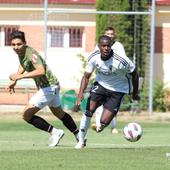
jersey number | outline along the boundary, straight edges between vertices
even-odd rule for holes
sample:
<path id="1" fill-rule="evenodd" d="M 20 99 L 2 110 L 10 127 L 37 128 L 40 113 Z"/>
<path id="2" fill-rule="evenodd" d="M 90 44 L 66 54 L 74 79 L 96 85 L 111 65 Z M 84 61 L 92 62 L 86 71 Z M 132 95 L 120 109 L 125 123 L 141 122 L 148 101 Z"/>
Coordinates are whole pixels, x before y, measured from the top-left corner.
<path id="1" fill-rule="evenodd" d="M 96 90 L 100 87 L 96 85 L 96 86 L 93 87 L 91 91 L 92 92 L 96 93 Z"/>

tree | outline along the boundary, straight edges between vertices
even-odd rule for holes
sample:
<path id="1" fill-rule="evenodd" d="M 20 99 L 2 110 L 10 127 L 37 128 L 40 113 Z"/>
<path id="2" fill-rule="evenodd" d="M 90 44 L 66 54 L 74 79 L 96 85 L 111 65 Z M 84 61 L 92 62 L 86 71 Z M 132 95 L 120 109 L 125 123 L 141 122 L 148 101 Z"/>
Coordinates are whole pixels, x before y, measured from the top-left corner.
<path id="1" fill-rule="evenodd" d="M 104 33 L 104 29 L 109 26 L 111 26 L 115 28 L 117 37 L 117 40 L 123 43 L 126 51 L 127 56 L 133 60 L 135 59 L 135 61 L 139 74 L 144 77 L 145 75 L 146 56 L 147 54 L 147 33 L 148 29 L 147 24 L 147 16 L 139 15 L 121 15 L 107 14 L 109 15 L 103 14 L 97 14 L 96 17 L 96 39 L 98 39 L 98 37 Z M 148 0 L 116 0 L 97 0 L 96 3 L 96 7 L 97 11 L 141 11 L 148 10 Z"/>

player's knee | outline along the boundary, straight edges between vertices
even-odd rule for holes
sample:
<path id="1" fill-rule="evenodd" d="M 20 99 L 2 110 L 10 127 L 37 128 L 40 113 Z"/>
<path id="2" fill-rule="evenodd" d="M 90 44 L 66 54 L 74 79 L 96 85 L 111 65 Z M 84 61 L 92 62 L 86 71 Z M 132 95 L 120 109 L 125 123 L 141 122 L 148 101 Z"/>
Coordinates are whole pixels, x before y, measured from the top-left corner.
<path id="1" fill-rule="evenodd" d="M 29 123 L 29 119 L 28 118 L 24 113 L 22 117 L 23 119 L 23 120 Z"/>
<path id="2" fill-rule="evenodd" d="M 25 113 L 23 113 L 23 117 L 22 115 L 23 120 L 29 123 L 30 123 L 30 122 L 32 118 L 32 116 L 28 115 Z"/>
<path id="3" fill-rule="evenodd" d="M 90 111 L 86 110 L 86 112 L 84 114 L 88 117 L 92 117 L 93 115 L 94 114 Z"/>
<path id="4" fill-rule="evenodd" d="M 40 108 L 30 105 L 26 106 L 26 107 L 23 112 L 22 114 L 23 116 L 23 120 L 24 120 L 29 123 L 32 118 L 40 109 Z"/>

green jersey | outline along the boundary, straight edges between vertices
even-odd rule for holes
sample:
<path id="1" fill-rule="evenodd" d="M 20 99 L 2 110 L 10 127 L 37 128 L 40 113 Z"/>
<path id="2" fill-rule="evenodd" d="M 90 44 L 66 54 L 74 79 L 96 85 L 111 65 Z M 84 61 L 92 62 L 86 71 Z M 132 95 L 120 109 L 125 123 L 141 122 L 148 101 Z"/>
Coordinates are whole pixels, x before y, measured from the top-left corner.
<path id="1" fill-rule="evenodd" d="M 58 84 L 58 80 L 57 79 L 49 69 L 46 63 L 43 58 L 39 55 L 39 53 L 32 48 L 28 46 L 27 45 L 26 50 L 24 56 L 20 56 L 19 59 L 20 63 L 26 72 L 30 72 L 36 69 L 37 66 L 42 65 L 44 65 L 43 66 L 45 70 L 45 74 L 42 76 L 37 77 L 33 78 L 36 84 L 37 88 L 44 88 L 49 86 Z"/>

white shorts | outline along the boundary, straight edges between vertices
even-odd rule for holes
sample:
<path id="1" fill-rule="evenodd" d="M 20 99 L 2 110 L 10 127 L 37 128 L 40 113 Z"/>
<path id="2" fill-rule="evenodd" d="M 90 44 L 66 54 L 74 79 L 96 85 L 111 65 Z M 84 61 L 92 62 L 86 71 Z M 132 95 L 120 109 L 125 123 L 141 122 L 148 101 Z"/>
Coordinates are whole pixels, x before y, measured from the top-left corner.
<path id="1" fill-rule="evenodd" d="M 29 102 L 29 104 L 33 105 L 41 109 L 45 107 L 45 106 L 54 107 L 56 108 L 57 107 L 61 105 L 60 97 L 59 92 L 59 85 L 55 85 L 57 86 L 51 86 L 44 88 L 42 88 L 35 93 L 31 98 Z"/>

